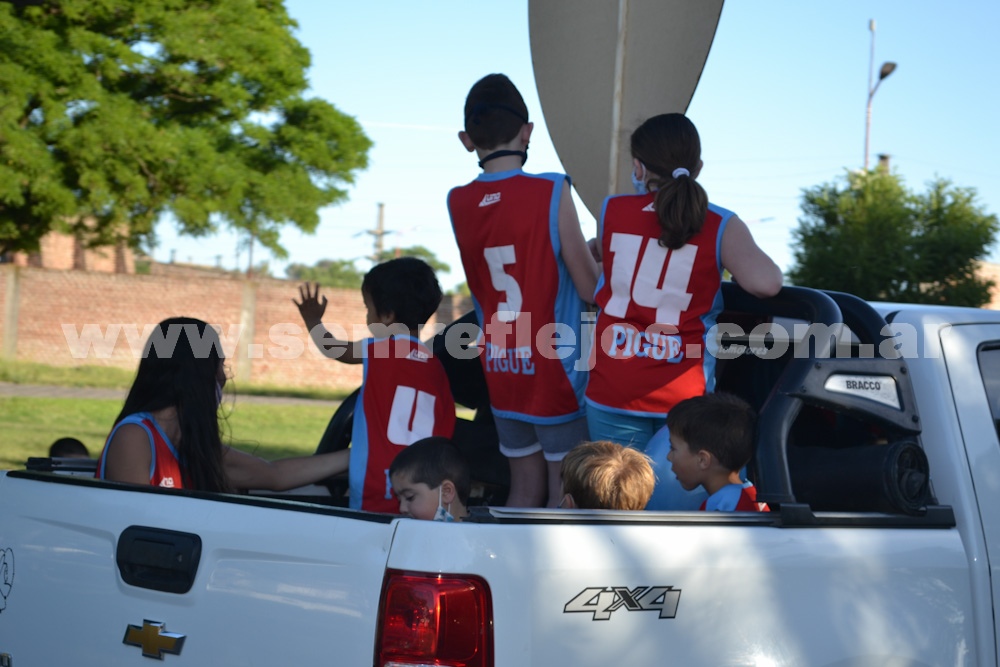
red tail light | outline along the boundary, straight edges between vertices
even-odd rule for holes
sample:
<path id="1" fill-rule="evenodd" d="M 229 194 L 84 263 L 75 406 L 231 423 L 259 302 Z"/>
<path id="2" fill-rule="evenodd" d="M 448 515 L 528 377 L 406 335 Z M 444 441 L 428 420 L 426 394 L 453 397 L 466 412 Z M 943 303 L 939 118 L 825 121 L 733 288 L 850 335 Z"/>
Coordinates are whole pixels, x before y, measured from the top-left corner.
<path id="1" fill-rule="evenodd" d="M 453 667 L 494 667 L 491 595 L 487 583 L 481 577 L 462 575 L 442 575 L 389 570 L 385 577 L 382 594 L 376 649 L 376 667 L 432 666 Z"/>

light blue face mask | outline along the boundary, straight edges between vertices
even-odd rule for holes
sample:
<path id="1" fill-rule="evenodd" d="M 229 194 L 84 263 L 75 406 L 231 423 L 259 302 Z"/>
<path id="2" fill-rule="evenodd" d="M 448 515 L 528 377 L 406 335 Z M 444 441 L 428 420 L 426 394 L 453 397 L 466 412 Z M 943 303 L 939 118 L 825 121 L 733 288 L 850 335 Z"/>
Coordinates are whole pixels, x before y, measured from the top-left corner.
<path id="1" fill-rule="evenodd" d="M 439 485 L 439 504 L 432 521 L 449 522 L 455 522 L 456 520 L 452 514 L 443 506 L 442 497 L 442 489 Z"/>
<path id="2" fill-rule="evenodd" d="M 643 195 L 648 193 L 648 187 L 644 180 L 637 177 L 634 170 L 630 174 L 633 186 L 635 190 L 636 194 Z M 646 168 L 642 164 L 643 174 L 646 175 Z"/>

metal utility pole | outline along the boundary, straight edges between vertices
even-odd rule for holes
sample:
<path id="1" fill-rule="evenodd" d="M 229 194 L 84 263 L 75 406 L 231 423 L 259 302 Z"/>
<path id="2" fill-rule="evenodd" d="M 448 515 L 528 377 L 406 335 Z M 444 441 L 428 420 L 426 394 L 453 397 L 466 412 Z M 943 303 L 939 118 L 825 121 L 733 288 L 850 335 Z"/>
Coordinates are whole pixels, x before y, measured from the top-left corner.
<path id="1" fill-rule="evenodd" d="M 866 112 L 864 159 L 863 163 L 865 171 L 869 169 L 870 132 L 872 100 L 875 93 L 881 81 L 888 77 L 896 68 L 896 63 L 887 61 L 880 68 L 878 81 L 875 82 L 873 87 L 874 69 L 875 39 L 875 34 L 876 24 L 874 18 L 869 21 L 869 29 L 871 33 L 870 62 L 869 72 L 868 93 Z"/>
<path id="2" fill-rule="evenodd" d="M 373 230 L 367 230 L 367 233 L 374 236 L 374 254 L 368 258 L 375 263 L 379 262 L 383 257 L 384 245 L 383 236 L 393 232 L 384 230 L 384 203 L 377 203 L 378 210 L 376 228 Z"/>

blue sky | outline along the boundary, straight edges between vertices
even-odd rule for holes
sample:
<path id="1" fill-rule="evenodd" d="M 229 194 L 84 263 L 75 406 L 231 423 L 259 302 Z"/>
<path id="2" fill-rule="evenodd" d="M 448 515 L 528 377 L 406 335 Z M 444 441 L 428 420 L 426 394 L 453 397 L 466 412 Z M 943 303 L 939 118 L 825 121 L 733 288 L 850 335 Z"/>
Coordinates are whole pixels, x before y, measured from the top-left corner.
<path id="1" fill-rule="evenodd" d="M 791 264 L 791 230 L 797 226 L 801 190 L 839 178 L 862 165 L 871 37 L 868 20 L 876 19 L 875 67 L 894 60 L 898 69 L 883 82 L 872 102 L 871 161 L 884 152 L 911 190 L 921 191 L 935 175 L 977 190 L 982 207 L 1000 215 L 1000 43 L 993 32 L 1000 23 L 1000 1 L 974 0 L 946 3 L 929 0 L 901 0 L 824 2 L 727 0 L 704 72 L 687 113 L 700 129 L 705 167 L 699 179 L 714 203 L 733 210 L 748 222 L 757 241 L 786 270 Z M 348 202 L 322 211 L 322 223 L 313 236 L 288 228 L 281 238 L 291 257 L 279 262 L 258 246 L 253 261 L 270 260 L 273 273 L 282 278 L 287 261 L 311 264 L 323 259 L 355 259 L 371 254 L 378 202 L 385 203 L 386 247 L 425 245 L 453 268 L 439 278 L 446 289 L 464 280 L 444 203 L 449 188 L 472 180 L 480 170 L 456 139 L 467 89 L 487 72 L 504 72 L 520 87 L 535 125 L 527 171 L 563 171 L 548 136 L 533 80 L 526 1 L 464 2 L 365 2 L 285 0 L 290 13 L 299 23 L 298 38 L 311 51 L 310 95 L 324 98 L 358 120 L 374 143 L 367 170 L 358 174 Z M 209 240 L 178 239 L 168 224 L 160 224 L 156 259 L 167 262 L 173 249 L 178 260 L 236 267 L 238 238 L 224 231 Z M 585 234 L 594 235 L 594 218 L 578 203 Z M 246 250 L 239 254 L 240 268 L 246 268 Z"/>

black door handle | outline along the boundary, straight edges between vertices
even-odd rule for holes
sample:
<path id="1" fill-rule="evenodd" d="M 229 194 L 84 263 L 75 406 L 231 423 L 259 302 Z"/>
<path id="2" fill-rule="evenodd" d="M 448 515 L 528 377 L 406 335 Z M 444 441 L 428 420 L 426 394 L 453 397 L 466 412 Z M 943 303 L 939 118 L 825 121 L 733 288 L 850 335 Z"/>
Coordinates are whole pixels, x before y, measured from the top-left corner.
<path id="1" fill-rule="evenodd" d="M 195 534 L 141 526 L 130 526 L 121 533 L 117 544 L 116 561 L 123 580 L 129 585 L 178 594 L 188 593 L 193 584 L 200 560 L 201 550 L 201 538 Z"/>

